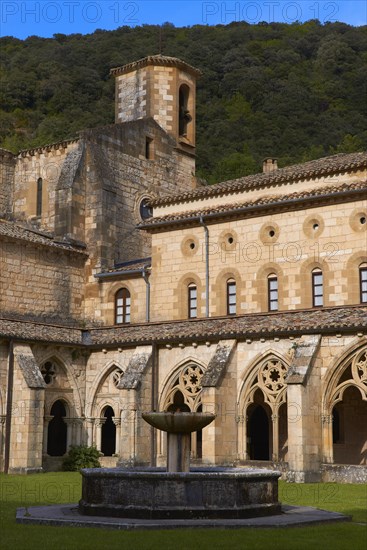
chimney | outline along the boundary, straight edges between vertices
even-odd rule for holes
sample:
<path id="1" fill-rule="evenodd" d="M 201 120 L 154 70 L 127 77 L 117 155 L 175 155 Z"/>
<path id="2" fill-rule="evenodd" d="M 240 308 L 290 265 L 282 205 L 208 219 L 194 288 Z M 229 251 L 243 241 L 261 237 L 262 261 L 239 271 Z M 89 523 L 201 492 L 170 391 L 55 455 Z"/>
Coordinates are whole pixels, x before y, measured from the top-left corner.
<path id="1" fill-rule="evenodd" d="M 276 158 L 272 158 L 268 157 L 270 158 L 265 158 L 263 162 L 263 173 L 270 173 L 277 170 L 278 168 L 277 164 L 277 160 Z"/>

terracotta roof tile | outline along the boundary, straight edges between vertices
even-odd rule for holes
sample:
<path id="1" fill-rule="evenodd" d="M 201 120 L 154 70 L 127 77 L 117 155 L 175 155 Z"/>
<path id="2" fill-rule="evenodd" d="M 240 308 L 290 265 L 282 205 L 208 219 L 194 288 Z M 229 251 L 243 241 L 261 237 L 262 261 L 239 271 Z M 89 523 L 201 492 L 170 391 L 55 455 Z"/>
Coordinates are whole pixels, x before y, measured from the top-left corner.
<path id="1" fill-rule="evenodd" d="M 95 345 L 122 344 L 144 344 L 154 342 L 175 342 L 241 337 L 272 336 L 296 332 L 307 333 L 314 333 L 325 331 L 339 331 L 344 329 L 353 330 L 367 328 L 367 307 L 354 307 L 328 308 L 317 310 L 307 310 L 268 314 L 249 314 L 241 316 L 154 323 L 137 325 L 124 325 L 120 327 L 96 328 L 90 330 L 90 344 Z"/>
<path id="2" fill-rule="evenodd" d="M 16 223 L 7 221 L 0 219 L 0 236 L 8 237 L 12 239 L 20 240 L 35 243 L 33 244 L 55 248 L 80 254 L 86 255 L 87 253 L 84 246 L 76 246 L 73 244 L 66 242 L 56 241 L 53 236 L 43 232 L 26 228 Z"/>
<path id="3" fill-rule="evenodd" d="M 82 344 L 82 331 L 76 328 L 22 320 L 2 319 L 0 317 L 0 336 L 10 339 L 29 341 L 38 341 L 58 343 L 71 344 Z"/>
<path id="4" fill-rule="evenodd" d="M 41 153 L 45 151 L 57 150 L 61 148 L 67 148 L 69 144 L 75 143 L 79 141 L 79 137 L 75 137 L 70 139 L 66 139 L 56 142 L 49 144 L 43 145 L 41 146 L 19 151 L 18 155 L 25 157 L 25 156 L 29 155 L 33 156 L 37 153 Z"/>
<path id="5" fill-rule="evenodd" d="M 236 214 L 236 211 L 241 211 L 247 208 L 249 209 L 274 206 L 278 207 L 283 203 L 300 200 L 317 198 L 326 195 L 346 193 L 352 191 L 367 190 L 367 180 L 358 182 L 348 183 L 338 185 L 326 186 L 306 191 L 289 193 L 285 195 L 266 195 L 253 200 L 240 203 L 229 203 L 206 207 L 202 204 L 200 209 L 190 210 L 178 213 L 174 213 L 163 216 L 152 217 L 138 226 L 143 229 L 147 228 L 151 228 L 162 223 L 167 224 L 170 222 L 174 223 L 182 221 L 188 218 L 204 216 L 229 212 L 230 211 Z"/>
<path id="6" fill-rule="evenodd" d="M 168 196 L 156 199 L 151 201 L 151 205 L 155 206 L 173 204 L 179 202 L 192 201 L 200 198 L 204 198 L 233 193 L 245 190 L 279 185 L 289 181 L 319 177 L 367 167 L 367 151 L 363 152 L 346 154 L 340 154 L 282 168 L 269 173 L 260 173 L 233 180 L 226 181 L 213 185 L 200 187 L 192 191 L 172 196 Z"/>
<path id="7" fill-rule="evenodd" d="M 104 270 L 98 275 L 109 274 L 113 275 L 114 273 L 118 273 L 134 271 L 140 271 L 147 267 L 151 267 L 151 257 L 147 258 L 139 259 L 118 264 L 113 268 Z"/>
<path id="8" fill-rule="evenodd" d="M 249 314 L 241 316 L 186 320 L 170 322 L 161 322 L 105 327 L 80 329 L 73 327 L 19 320 L 0 319 L 0 337 L 19 340 L 50 342 L 97 347 L 101 346 L 126 345 L 145 345 L 153 343 L 172 343 L 241 338 L 247 338 L 285 336 L 295 334 L 306 334 L 367 331 L 367 306 L 350 306 L 343 307 L 303 310 L 273 313 Z"/>
<path id="9" fill-rule="evenodd" d="M 139 60 L 124 65 L 119 67 L 113 68 L 110 70 L 110 74 L 116 76 L 130 72 L 146 66 L 152 65 L 159 66 L 173 66 L 184 70 L 198 77 L 203 73 L 200 70 L 177 58 L 173 57 L 158 55 L 154 55 L 152 56 L 148 56 Z"/>

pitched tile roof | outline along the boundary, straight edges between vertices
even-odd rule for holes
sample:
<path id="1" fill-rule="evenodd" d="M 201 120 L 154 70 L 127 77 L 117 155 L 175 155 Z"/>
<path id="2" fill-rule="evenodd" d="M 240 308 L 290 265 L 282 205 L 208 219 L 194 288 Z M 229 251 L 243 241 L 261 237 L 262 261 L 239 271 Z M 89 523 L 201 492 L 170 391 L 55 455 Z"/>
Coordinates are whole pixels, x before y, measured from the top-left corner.
<path id="1" fill-rule="evenodd" d="M 19 320 L 0 319 L 0 337 L 18 340 L 51 342 L 76 345 L 82 345 L 95 347 L 121 345 L 148 345 L 154 342 L 162 344 L 166 343 L 232 339 L 237 338 L 267 337 L 284 336 L 295 334 L 339 333 L 362 331 L 367 331 L 367 306 L 348 306 L 328 308 L 292 311 L 276 313 L 247 314 L 242 316 L 145 323 L 139 324 L 81 329 L 58 325 Z"/>
<path id="2" fill-rule="evenodd" d="M 66 139 L 56 142 L 24 150 L 20 150 L 18 154 L 23 157 L 30 155 L 31 157 L 37 153 L 42 153 L 46 151 L 48 152 L 53 150 L 57 150 L 61 148 L 65 149 L 69 145 L 73 143 L 77 143 L 79 141 L 79 137 L 75 137 L 70 139 Z"/>
<path id="3" fill-rule="evenodd" d="M 24 227 L 14 222 L 11 222 L 0 219 L 0 237 L 2 236 L 17 240 L 25 241 L 33 243 L 36 245 L 45 246 L 80 254 L 87 255 L 84 245 L 77 246 L 66 241 L 56 241 L 52 235 L 43 232 Z"/>
<path id="4" fill-rule="evenodd" d="M 196 210 L 189 210 L 182 212 L 169 214 L 162 216 L 153 217 L 138 225 L 139 228 L 144 229 L 153 228 L 161 224 L 166 225 L 185 222 L 189 223 L 193 221 L 197 222 L 200 216 L 211 216 L 216 218 L 220 217 L 220 213 L 236 215 L 244 210 L 259 210 L 265 208 L 274 207 L 278 210 L 281 205 L 285 206 L 300 201 L 318 199 L 332 197 L 336 195 L 344 195 L 349 192 L 360 193 L 367 193 L 367 180 L 357 182 L 345 183 L 337 186 L 335 185 L 320 187 L 310 190 L 299 192 L 295 192 L 283 195 L 268 195 L 260 197 L 256 199 L 244 202 L 229 203 L 206 207 L 204 203 Z"/>
<path id="5" fill-rule="evenodd" d="M 198 77 L 203 73 L 200 70 L 177 58 L 173 57 L 165 56 L 159 54 L 159 55 L 148 56 L 139 60 L 124 65 L 119 67 L 113 68 L 110 70 L 110 74 L 116 76 L 123 74 L 128 73 L 143 67 L 151 65 L 160 66 L 173 66 L 184 70 Z"/>
<path id="6" fill-rule="evenodd" d="M 151 258 L 149 257 L 147 258 L 138 259 L 127 262 L 124 262 L 120 264 L 116 264 L 114 268 L 104 270 L 96 275 L 97 278 L 109 275 L 113 276 L 115 275 L 134 272 L 139 272 L 143 271 L 143 269 L 151 266 Z"/>
<path id="7" fill-rule="evenodd" d="M 289 181 L 313 178 L 354 170 L 367 167 L 367 151 L 363 152 L 346 154 L 340 154 L 282 168 L 269 173 L 261 173 L 202 187 L 180 194 L 163 197 L 150 201 L 151 206 L 156 206 L 172 204 L 179 202 L 192 201 L 200 198 L 204 198 L 233 193 L 245 190 L 279 185 Z"/>
<path id="8" fill-rule="evenodd" d="M 326 331 L 341 332 L 367 329 L 367 307 L 363 306 L 353 307 L 343 307 L 305 310 L 276 313 L 250 314 L 233 317 L 226 317 L 143 324 L 137 325 L 124 325 L 120 327 L 103 327 L 90 330 L 90 344 L 94 345 L 131 344 L 148 344 L 154 342 L 169 343 L 174 341 L 179 342 L 244 337 L 270 337 L 295 333 L 314 333 Z"/>
<path id="9" fill-rule="evenodd" d="M 68 344 L 82 344 L 82 338 L 83 334 L 80 329 L 66 326 L 62 326 L 51 324 L 41 323 L 25 320 L 5 319 L 0 317 L 0 336 L 10 339 L 29 341 L 37 341 Z"/>

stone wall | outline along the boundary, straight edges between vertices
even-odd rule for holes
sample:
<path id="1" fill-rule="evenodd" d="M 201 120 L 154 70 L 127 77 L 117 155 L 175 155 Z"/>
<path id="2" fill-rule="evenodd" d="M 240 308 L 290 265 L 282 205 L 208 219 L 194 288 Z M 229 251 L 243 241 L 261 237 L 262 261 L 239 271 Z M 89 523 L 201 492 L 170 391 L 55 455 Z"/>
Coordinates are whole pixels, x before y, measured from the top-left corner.
<path id="1" fill-rule="evenodd" d="M 279 310 L 303 309 L 312 307 L 312 286 L 311 271 L 316 268 L 322 269 L 324 277 L 324 306 L 334 306 L 360 303 L 358 272 L 359 265 L 367 261 L 367 224 L 360 221 L 367 214 L 367 201 L 356 201 L 341 205 L 308 208 L 301 212 L 288 212 L 231 221 L 209 225 L 210 307 L 210 316 L 226 315 L 226 281 L 231 278 L 236 282 L 237 300 L 237 314 L 268 311 L 267 288 L 267 277 L 271 274 L 277 274 L 279 289 Z M 152 234 L 152 320 L 187 318 L 187 286 L 192 282 L 198 287 L 198 317 L 205 317 L 205 235 L 202 226 L 192 227 Z"/>
<path id="2" fill-rule="evenodd" d="M 10 214 L 12 209 L 12 204 L 13 186 L 15 166 L 15 156 L 11 152 L 1 149 L 0 150 L 0 214 Z"/>
<path id="3" fill-rule="evenodd" d="M 55 212 L 57 200 L 57 188 L 65 166 L 68 161 L 68 157 L 78 146 L 77 140 L 62 142 L 48 146 L 37 148 L 19 153 L 17 157 L 14 182 L 13 214 L 17 219 L 31 220 L 39 224 L 42 228 L 52 232 L 55 230 Z M 42 212 L 41 216 L 37 216 L 37 182 L 40 177 L 42 180 Z"/>
<path id="4" fill-rule="evenodd" d="M 151 236 L 135 227 L 142 221 L 140 213 L 140 202 L 145 199 L 172 194 L 181 190 L 190 190 L 195 185 L 194 172 L 194 159 L 179 151 L 175 151 L 173 140 L 151 119 L 110 126 L 103 129 L 92 130 L 84 134 L 86 146 L 85 160 L 86 186 L 85 219 L 85 239 L 88 244 L 90 259 L 87 265 L 86 314 L 90 315 L 95 311 L 101 309 L 99 287 L 93 275 L 105 269 L 112 267 L 117 263 L 151 256 Z M 154 159 L 145 159 L 145 141 L 147 136 L 153 140 Z M 110 310 L 111 304 L 101 306 Z M 104 321 L 110 322 L 110 314 Z M 140 314 L 135 320 L 143 320 Z"/>
<path id="5" fill-rule="evenodd" d="M 0 265 L 2 281 L 2 290 L 0 298 L 0 308 L 3 314 L 21 314 L 33 318 L 46 318 L 68 323 L 74 320 L 80 321 L 83 317 L 83 292 L 85 255 L 83 255 L 45 246 L 38 246 L 26 241 L 15 241 L 11 239 L 5 239 L 0 242 Z"/>

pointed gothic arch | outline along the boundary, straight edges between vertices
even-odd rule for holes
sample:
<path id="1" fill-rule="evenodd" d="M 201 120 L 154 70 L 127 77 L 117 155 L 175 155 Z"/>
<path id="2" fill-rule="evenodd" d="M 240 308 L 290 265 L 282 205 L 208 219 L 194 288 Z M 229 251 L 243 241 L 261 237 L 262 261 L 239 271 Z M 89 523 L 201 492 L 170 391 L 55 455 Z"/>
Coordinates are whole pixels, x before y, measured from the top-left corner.
<path id="1" fill-rule="evenodd" d="M 286 460 L 287 454 L 287 390 L 286 377 L 289 366 L 288 361 L 275 351 L 268 351 L 265 355 L 256 357 L 243 379 L 238 401 L 240 410 L 239 435 L 241 458 L 249 460 Z"/>
<path id="2" fill-rule="evenodd" d="M 365 426 L 367 425 L 367 342 L 364 338 L 363 341 L 349 347 L 333 365 L 326 380 L 323 402 L 323 447 L 324 461 L 328 463 L 367 465 L 367 435 Z"/>
<path id="3" fill-rule="evenodd" d="M 68 394 L 67 399 L 70 405 L 70 416 L 76 417 L 77 416 L 82 416 L 83 410 L 83 401 L 80 389 L 80 381 L 77 377 L 71 360 L 66 358 L 55 349 L 51 351 L 49 349 L 44 353 L 35 352 L 35 357 L 41 371 L 46 362 L 54 362 L 60 368 L 60 372 L 64 373 L 69 391 L 72 390 L 72 397 Z M 47 402 L 45 405 L 45 409 L 47 409 Z"/>
<path id="4" fill-rule="evenodd" d="M 126 366 L 121 365 L 119 361 L 110 360 L 104 367 L 100 372 L 98 372 L 89 390 L 88 395 L 86 402 L 86 406 L 85 415 L 88 417 L 98 417 L 99 413 L 97 401 L 97 397 L 100 389 L 108 377 L 115 372 L 119 372 L 121 378 L 126 368 Z"/>
<path id="5" fill-rule="evenodd" d="M 160 410 L 174 412 L 178 411 L 185 412 L 202 412 L 202 391 L 201 380 L 206 368 L 195 359 L 187 359 L 176 368 L 167 378 L 163 386 L 160 402 Z M 202 430 L 192 433 L 191 444 L 191 457 L 200 459 L 202 456 Z M 164 454 L 162 434 L 159 434 L 159 446 L 161 450 L 160 454 Z"/>

